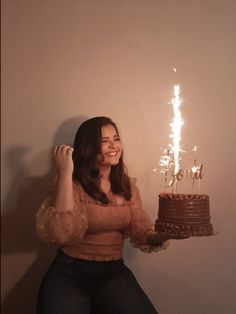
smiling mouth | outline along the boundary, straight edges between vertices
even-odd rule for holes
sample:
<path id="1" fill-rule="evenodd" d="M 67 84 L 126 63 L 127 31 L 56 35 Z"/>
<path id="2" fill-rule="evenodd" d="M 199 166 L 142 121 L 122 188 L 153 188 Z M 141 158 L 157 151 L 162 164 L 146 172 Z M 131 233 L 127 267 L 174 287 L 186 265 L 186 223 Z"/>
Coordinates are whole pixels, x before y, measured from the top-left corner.
<path id="1" fill-rule="evenodd" d="M 116 151 L 114 152 L 109 152 L 105 154 L 108 156 L 112 156 L 112 157 L 117 155 L 119 153 Z"/>

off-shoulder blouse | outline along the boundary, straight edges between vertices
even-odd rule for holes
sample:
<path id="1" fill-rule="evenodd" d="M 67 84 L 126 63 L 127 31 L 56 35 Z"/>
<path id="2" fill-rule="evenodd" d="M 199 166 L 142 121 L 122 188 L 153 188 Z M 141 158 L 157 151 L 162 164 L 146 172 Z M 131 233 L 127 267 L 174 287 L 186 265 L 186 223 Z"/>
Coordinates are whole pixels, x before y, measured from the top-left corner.
<path id="1" fill-rule="evenodd" d="M 140 249 L 145 252 L 158 251 L 167 247 L 168 242 L 163 242 L 162 246 L 154 246 L 147 243 L 146 238 L 147 234 L 153 230 L 153 224 L 148 216 L 143 209 L 139 191 L 136 185 L 136 179 L 131 179 L 131 197 L 130 201 L 123 200 L 123 204 L 119 204 L 115 201 L 112 201 L 108 204 L 104 204 L 94 199 L 87 194 L 79 183 L 73 183 L 74 208 L 69 208 L 59 209 L 54 207 L 52 201 L 52 195 L 44 200 L 37 213 L 36 222 L 37 231 L 41 239 L 46 242 L 55 244 L 68 255 L 74 257 L 87 260 L 107 261 L 112 260 L 116 260 L 122 257 L 122 250 L 125 238 L 129 237 L 131 245 Z"/>

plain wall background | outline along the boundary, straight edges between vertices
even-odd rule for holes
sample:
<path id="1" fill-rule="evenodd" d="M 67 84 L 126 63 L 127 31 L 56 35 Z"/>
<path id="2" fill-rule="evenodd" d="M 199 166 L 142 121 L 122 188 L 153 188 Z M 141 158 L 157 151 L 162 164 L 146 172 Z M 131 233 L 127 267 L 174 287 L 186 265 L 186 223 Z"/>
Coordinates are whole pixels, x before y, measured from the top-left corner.
<path id="1" fill-rule="evenodd" d="M 182 241 L 172 241 L 168 249 L 158 253 L 146 254 L 132 248 L 127 244 L 124 251 L 126 261 L 161 314 L 234 314 L 236 310 L 236 287 L 235 268 L 236 262 L 235 237 L 236 211 L 235 157 L 236 49 L 235 39 L 236 2 L 232 0 L 109 0 L 41 0 L 4 0 L 2 4 L 2 227 L 3 234 L 2 255 L 2 298 L 4 313 L 35 313 L 35 300 L 40 280 L 54 255 L 55 250 L 40 242 L 35 233 L 35 213 L 49 186 L 54 174 L 51 165 L 51 147 L 58 143 L 72 143 L 77 126 L 86 118 L 98 115 L 108 115 L 116 121 L 120 129 L 125 151 L 125 160 L 131 176 L 137 177 L 143 200 L 144 207 L 154 221 L 157 214 L 157 196 L 160 191 L 161 174 L 154 172 L 161 154 L 161 148 L 169 144 L 170 122 L 173 117 L 170 101 L 175 83 L 180 83 L 184 100 L 181 110 L 185 122 L 182 131 L 182 145 L 189 153 L 183 155 L 184 168 L 192 164 L 193 157 L 191 151 L 192 145 L 198 145 L 197 160 L 204 164 L 204 178 L 201 183 L 201 192 L 210 195 L 212 222 L 220 234 L 213 237 L 192 238 Z"/>

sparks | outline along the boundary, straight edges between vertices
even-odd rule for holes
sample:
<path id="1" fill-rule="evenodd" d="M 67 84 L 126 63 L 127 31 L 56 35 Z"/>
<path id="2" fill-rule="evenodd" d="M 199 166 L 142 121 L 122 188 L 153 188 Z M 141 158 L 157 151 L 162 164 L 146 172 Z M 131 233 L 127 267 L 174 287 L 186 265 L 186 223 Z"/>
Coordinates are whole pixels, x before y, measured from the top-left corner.
<path id="1" fill-rule="evenodd" d="M 183 124 L 183 121 L 181 115 L 180 107 L 181 103 L 180 96 L 180 89 L 179 85 L 175 85 L 174 88 L 174 97 L 171 102 L 173 106 L 174 116 L 173 121 L 170 125 L 172 130 L 172 134 L 170 136 L 172 139 L 171 150 L 173 151 L 174 157 L 174 174 L 177 174 L 180 168 L 179 162 L 180 158 L 179 156 L 180 150 L 181 132 L 181 128 Z"/>

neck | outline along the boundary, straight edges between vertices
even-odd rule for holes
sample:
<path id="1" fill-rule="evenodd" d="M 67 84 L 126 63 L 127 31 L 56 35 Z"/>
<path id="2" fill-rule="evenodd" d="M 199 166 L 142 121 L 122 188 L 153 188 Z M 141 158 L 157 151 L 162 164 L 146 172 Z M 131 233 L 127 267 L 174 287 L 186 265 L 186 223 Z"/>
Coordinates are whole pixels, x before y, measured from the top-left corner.
<path id="1" fill-rule="evenodd" d="M 104 180 L 109 180 L 110 173 L 111 171 L 111 166 L 103 166 L 105 167 L 101 167 L 100 170 L 101 179 Z"/>
<path id="2" fill-rule="evenodd" d="M 106 194 L 108 194 L 110 191 L 111 187 L 111 183 L 109 179 L 111 168 L 112 167 L 101 167 L 100 170 L 101 179 L 100 180 L 100 187 L 102 191 Z"/>

